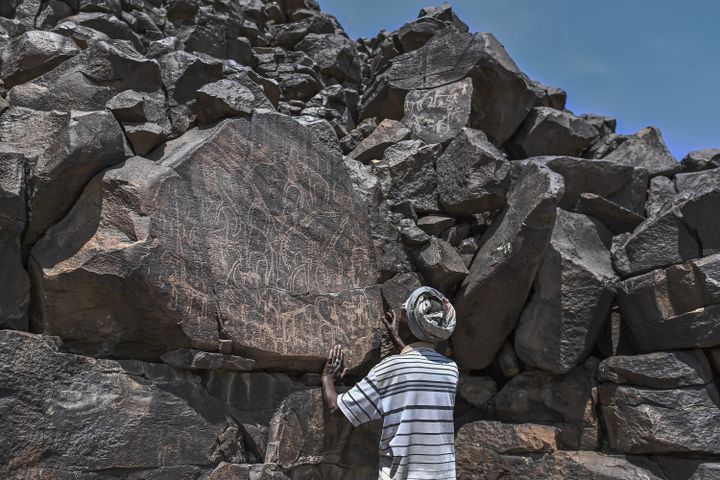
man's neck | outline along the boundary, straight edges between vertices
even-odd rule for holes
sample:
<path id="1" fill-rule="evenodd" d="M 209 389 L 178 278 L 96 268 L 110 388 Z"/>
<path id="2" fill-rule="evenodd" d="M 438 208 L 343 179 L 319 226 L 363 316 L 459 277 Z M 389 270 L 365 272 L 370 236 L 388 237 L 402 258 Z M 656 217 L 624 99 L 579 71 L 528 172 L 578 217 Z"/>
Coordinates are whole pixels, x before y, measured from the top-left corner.
<path id="1" fill-rule="evenodd" d="M 417 341 L 418 342 L 414 342 L 407 345 L 402 349 L 400 353 L 402 354 L 419 348 L 428 348 L 433 349 L 435 348 L 435 344 L 429 342 Z"/>

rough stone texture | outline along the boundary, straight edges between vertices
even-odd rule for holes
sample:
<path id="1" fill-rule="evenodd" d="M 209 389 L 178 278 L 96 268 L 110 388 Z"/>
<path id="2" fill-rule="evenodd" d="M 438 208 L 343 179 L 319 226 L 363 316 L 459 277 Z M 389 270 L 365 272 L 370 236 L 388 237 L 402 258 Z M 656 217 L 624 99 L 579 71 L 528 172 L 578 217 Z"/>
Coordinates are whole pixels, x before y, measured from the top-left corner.
<path id="1" fill-rule="evenodd" d="M 649 218 L 637 227 L 634 232 L 613 250 L 613 260 L 615 268 L 624 276 L 636 275 L 657 268 L 699 257 L 711 255 L 720 251 L 720 227 L 714 219 L 714 212 L 720 208 L 720 177 L 710 176 L 699 182 L 696 188 L 682 192 L 667 203 L 654 216 Z"/>
<path id="2" fill-rule="evenodd" d="M 485 406 L 490 399 L 497 393 L 497 387 L 495 382 L 492 378 L 487 377 L 461 376 L 458 391 L 459 395 L 469 403 L 475 407 L 481 408 Z"/>
<path id="3" fill-rule="evenodd" d="M 593 450 L 597 448 L 599 439 L 598 425 L 595 410 L 595 398 L 591 376 L 583 367 L 577 367 L 568 373 L 557 375 L 535 370 L 521 373 L 510 380 L 493 399 L 497 416 L 502 421 L 522 423 L 541 423 L 559 427 L 558 442 L 562 449 L 572 449 Z"/>
<path id="4" fill-rule="evenodd" d="M 469 272 L 457 251 L 448 243 L 438 238 L 432 237 L 429 242 L 419 249 L 415 255 L 415 262 L 419 270 L 428 284 L 446 294 L 452 293 L 457 285 L 464 280 Z"/>
<path id="5" fill-rule="evenodd" d="M 448 217 L 433 215 L 429 215 L 418 219 L 417 226 L 427 234 L 439 237 L 442 233 L 454 225 L 455 221 L 452 217 Z"/>
<path id="6" fill-rule="evenodd" d="M 644 168 L 652 174 L 672 173 L 679 170 L 680 166 L 676 159 L 672 155 L 667 148 L 658 129 L 654 127 L 648 127 L 641 130 L 626 140 L 618 147 L 606 156 L 602 158 L 607 161 Z"/>
<path id="7" fill-rule="evenodd" d="M 551 240 L 535 282 L 533 295 L 523 310 L 515 334 L 515 351 L 521 360 L 528 365 L 555 373 L 565 373 L 585 360 L 595 345 L 610 311 L 614 296 L 614 284 L 618 280 L 613 270 L 607 245 L 611 234 L 601 225 L 597 225 L 590 217 L 558 209 Z"/>
<path id="8" fill-rule="evenodd" d="M 299 369 L 319 367 L 331 345 L 345 343 L 350 367 L 364 361 L 377 344 L 376 319 L 381 308 L 367 221 L 358 215 L 350 181 L 339 158 L 311 142 L 311 133 L 292 120 L 276 114 L 255 114 L 251 120 L 229 120 L 210 130 L 192 131 L 165 148 L 164 156 L 156 163 L 137 157 L 93 180 L 71 213 L 34 248 L 32 256 L 33 271 L 42 299 L 37 320 L 42 331 L 62 336 L 75 351 L 153 359 L 170 349 L 188 347 L 216 352 L 219 336 L 234 340 L 234 353 L 258 360 L 258 366 L 282 366 Z M 290 334 L 287 328 L 295 328 L 303 334 Z M 234 190 L 232 202 L 224 194 Z M 348 222 L 351 211 L 356 220 Z"/>
<path id="9" fill-rule="evenodd" d="M 675 187 L 678 193 L 690 192 L 700 188 L 703 183 L 707 182 L 711 182 L 716 179 L 720 178 L 720 168 L 716 168 L 697 172 L 681 173 L 675 175 Z"/>
<path id="10" fill-rule="evenodd" d="M 207 480 L 289 480 L 290 478 L 278 469 L 277 466 L 270 464 L 236 464 L 222 462 L 210 475 Z"/>
<path id="11" fill-rule="evenodd" d="M 717 285 L 720 280 L 720 255 L 715 255 L 690 261 L 630 278 L 618 284 L 618 301 L 624 318 L 639 346 L 646 351 L 670 350 L 682 348 L 711 347 L 720 344 L 720 290 Z"/>
<path id="12" fill-rule="evenodd" d="M 577 203 L 575 210 L 580 213 L 593 217 L 601 221 L 612 233 L 617 234 L 631 232 L 646 218 L 598 195 L 591 193 L 582 193 Z"/>
<path id="13" fill-rule="evenodd" d="M 451 141 L 462 129 L 470 124 L 473 92 L 472 79 L 465 79 L 460 81 L 428 90 L 414 90 L 409 92 L 405 98 L 403 123 L 412 131 L 414 136 L 427 143 L 445 143 Z"/>
<path id="14" fill-rule="evenodd" d="M 198 125 L 206 125 L 230 116 L 246 116 L 251 114 L 254 108 L 260 108 L 273 109 L 273 105 L 264 95 L 261 88 L 256 85 L 250 88 L 238 81 L 225 79 L 210 83 L 197 90 L 197 101 L 196 105 Z"/>
<path id="15" fill-rule="evenodd" d="M 676 196 L 677 192 L 675 188 L 673 180 L 667 177 L 661 176 L 651 178 L 648 190 L 647 200 L 645 206 L 646 217 L 650 217 L 654 216 L 660 211 L 661 211 L 664 205 L 669 202 Z"/>
<path id="16" fill-rule="evenodd" d="M 418 49 L 393 58 L 386 69 L 376 76 L 363 97 L 360 116 L 364 118 L 375 116 L 400 120 L 404 115 L 405 96 L 409 91 L 432 89 L 468 78 L 472 78 L 474 91 L 479 93 L 473 101 L 472 115 L 473 121 L 471 127 L 483 130 L 494 143 L 501 144 L 512 135 L 525 118 L 535 102 L 535 98 L 518 68 L 502 46 L 493 35 L 488 33 L 468 34 L 449 27 L 436 35 L 427 43 Z"/>
<path id="17" fill-rule="evenodd" d="M 101 360 L 63 353 L 57 338 L 4 330 L 0 334 L 0 378 L 3 388 L 1 425 L 4 434 L 0 440 L 0 472 L 4 478 L 83 478 L 96 471 L 99 476 L 112 472 L 146 471 L 150 474 L 162 472 L 170 478 L 181 478 L 185 475 L 198 475 L 204 469 L 211 469 L 220 461 L 242 462 L 247 459 L 242 426 L 220 402 L 212 397 L 200 386 L 198 378 L 179 374 L 166 366 L 130 361 Z"/>
<path id="18" fill-rule="evenodd" d="M 469 274 L 461 286 L 455 301 L 458 317 L 464 320 L 458 324 L 452 338 L 458 362 L 464 367 L 478 369 L 488 366 L 517 322 L 536 273 L 541 264 L 551 236 L 556 214 L 556 208 L 563 194 L 564 187 L 562 177 L 537 163 L 531 163 L 525 169 L 508 198 L 508 205 L 499 215 L 481 241 L 482 245 L 471 266 Z M 496 298 L 504 298 L 501 303 Z"/>
<path id="19" fill-rule="evenodd" d="M 437 161 L 439 201 L 447 212 L 456 215 L 467 215 L 504 207 L 506 200 L 506 195 L 510 181 L 510 165 L 503 154 L 490 142 L 482 131 L 464 128 L 455 137 Z"/>
<path id="20" fill-rule="evenodd" d="M 142 56 L 136 51 L 119 42 L 97 41 L 81 53 L 64 62 L 52 70 L 28 83 L 13 87 L 8 93 L 8 101 L 13 105 L 22 106 L 39 110 L 64 110 L 69 106 L 74 109 L 90 111 L 103 109 L 107 101 L 118 93 L 129 89 L 141 92 L 155 92 L 161 88 L 160 70 L 157 63 Z"/>
<path id="21" fill-rule="evenodd" d="M 359 83 L 360 77 L 360 66 L 355 44 L 346 37 L 334 33 L 326 34 L 309 33 L 306 37 L 295 46 L 295 50 L 305 52 L 319 67 L 322 74 L 332 77 L 341 82 Z"/>
<path id="22" fill-rule="evenodd" d="M 568 112 L 546 107 L 536 107 L 530 113 L 522 126 L 510 141 L 508 147 L 515 158 L 524 158 L 547 155 L 557 155 L 578 156 L 585 151 L 598 136 L 598 130 L 583 119 L 579 118 Z"/>
<path id="23" fill-rule="evenodd" d="M 708 148 L 706 149 L 697 150 L 689 152 L 683 159 L 682 164 L 685 170 L 692 171 L 697 171 L 715 168 L 720 168 L 720 148 Z"/>
<path id="24" fill-rule="evenodd" d="M 195 99 L 197 90 L 207 84 L 220 80 L 222 76 L 222 64 L 218 61 L 210 61 L 183 51 L 175 51 L 164 55 L 158 58 L 163 83 L 169 98 L 177 104 L 181 104 Z"/>
<path id="25" fill-rule="evenodd" d="M 634 356 L 617 356 L 611 357 L 601 362 L 598 368 L 597 379 L 602 382 L 612 382 L 618 384 L 629 384 L 642 387 L 648 387 L 664 389 L 708 384 L 712 379 L 712 374 L 709 363 L 702 350 L 691 350 L 687 351 L 660 352 Z"/>
<path id="26" fill-rule="evenodd" d="M 200 370 L 220 370 L 247 371 L 251 370 L 255 364 L 255 361 L 234 355 L 219 353 L 205 352 L 197 350 L 187 349 L 178 349 L 166 353 L 161 356 L 162 361 L 174 367 L 193 371 Z"/>
<path id="27" fill-rule="evenodd" d="M 397 204 L 402 203 L 403 199 L 408 199 L 410 205 L 416 212 L 436 212 L 440 211 L 437 192 L 437 175 L 433 165 L 440 150 L 439 144 L 427 145 L 418 140 L 404 140 L 396 143 L 385 150 L 381 160 L 374 164 L 374 168 L 385 196 L 388 200 Z M 373 134 L 364 141 L 372 139 Z"/>
<path id="28" fill-rule="evenodd" d="M 599 385 L 600 399 L 611 448 L 617 451 L 627 453 L 661 454 L 668 453 L 702 453 L 716 455 L 720 452 L 720 413 L 718 391 L 714 385 L 706 385 L 664 390 L 659 390 L 633 386 L 607 383 Z"/>
<path id="29" fill-rule="evenodd" d="M 29 31 L 14 40 L 2 53 L 2 67 L 0 71 L 0 77 L 3 81 L 6 89 L 33 79 L 51 70 L 64 61 L 81 51 L 71 39 L 57 33 L 42 31 Z"/>
<path id="30" fill-rule="evenodd" d="M 408 139 L 411 133 L 406 127 L 399 122 L 387 119 L 381 122 L 373 131 L 371 134 L 364 139 L 350 152 L 348 156 L 364 163 L 368 163 L 372 160 L 381 159 L 386 149 L 399 141 Z"/>
<path id="31" fill-rule="evenodd" d="M 10 328 L 27 330 L 30 282 L 22 262 L 21 241 L 21 235 L 26 225 L 25 182 L 25 158 L 21 153 L 10 151 L 0 151 L 0 263 L 3 267 L 0 271 L 0 282 L 7 287 L 0 289 L 0 328 Z"/>

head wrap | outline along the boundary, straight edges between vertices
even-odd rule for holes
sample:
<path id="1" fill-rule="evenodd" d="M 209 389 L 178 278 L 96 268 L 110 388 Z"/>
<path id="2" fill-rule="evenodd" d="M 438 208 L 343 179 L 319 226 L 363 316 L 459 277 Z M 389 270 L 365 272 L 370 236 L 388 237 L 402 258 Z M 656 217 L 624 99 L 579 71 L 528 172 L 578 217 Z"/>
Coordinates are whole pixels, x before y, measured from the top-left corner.
<path id="1" fill-rule="evenodd" d="M 446 340 L 451 336 L 456 324 L 455 310 L 446 297 L 438 291 L 430 287 L 420 287 L 412 292 L 404 304 L 409 327 L 414 336 L 419 340 L 434 343 Z"/>

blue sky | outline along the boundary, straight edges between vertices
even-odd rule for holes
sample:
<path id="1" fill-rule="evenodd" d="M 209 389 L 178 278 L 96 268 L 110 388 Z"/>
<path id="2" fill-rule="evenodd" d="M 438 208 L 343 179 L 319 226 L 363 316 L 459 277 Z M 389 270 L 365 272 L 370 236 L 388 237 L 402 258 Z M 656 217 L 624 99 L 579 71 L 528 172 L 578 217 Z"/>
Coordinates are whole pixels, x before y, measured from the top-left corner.
<path id="1" fill-rule="evenodd" d="M 604 1 L 574 0 L 457 0 L 450 3 L 458 15 L 469 25 L 472 32 L 490 31 L 500 40 L 523 71 L 534 79 L 563 88 L 568 92 L 568 108 L 577 114 L 591 112 L 617 117 L 619 133 L 632 133 L 648 125 L 657 126 L 673 154 L 680 160 L 689 150 L 720 146 L 720 2 L 715 0 L 610 0 Z M 373 36 L 383 28 L 390 31 L 415 18 L 421 7 L 434 4 L 427 1 L 401 0 L 319 0 L 323 10 L 336 16 L 352 38 Z"/>

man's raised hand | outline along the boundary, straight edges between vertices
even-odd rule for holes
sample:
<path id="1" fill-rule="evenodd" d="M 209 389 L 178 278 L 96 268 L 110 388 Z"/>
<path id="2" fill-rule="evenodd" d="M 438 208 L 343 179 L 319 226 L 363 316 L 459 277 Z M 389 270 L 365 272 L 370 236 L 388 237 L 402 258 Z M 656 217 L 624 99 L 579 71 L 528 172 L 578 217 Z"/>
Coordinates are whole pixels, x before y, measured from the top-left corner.
<path id="1" fill-rule="evenodd" d="M 343 348 L 339 345 L 335 345 L 330 351 L 324 367 L 322 376 L 331 378 L 334 381 L 340 380 L 347 374 L 348 370 L 344 365 L 344 353 Z"/>

